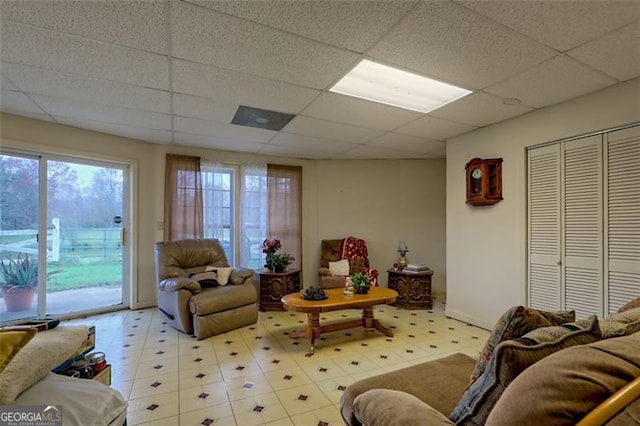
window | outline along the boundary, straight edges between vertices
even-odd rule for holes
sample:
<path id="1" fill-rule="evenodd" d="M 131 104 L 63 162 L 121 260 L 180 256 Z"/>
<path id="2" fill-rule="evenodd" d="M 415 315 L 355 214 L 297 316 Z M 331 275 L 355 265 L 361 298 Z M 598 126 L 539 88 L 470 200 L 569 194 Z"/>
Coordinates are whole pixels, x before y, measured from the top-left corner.
<path id="1" fill-rule="evenodd" d="M 267 234 L 266 218 L 267 214 L 267 192 L 266 166 L 243 165 L 239 166 L 225 165 L 202 161 L 202 181 L 204 216 L 204 238 L 218 238 L 223 245 L 229 264 L 259 270 L 264 266 L 264 256 L 261 250 L 261 245 Z"/>
<path id="2" fill-rule="evenodd" d="M 217 238 L 221 243 L 225 251 L 228 260 L 230 264 L 235 264 L 234 249 L 236 239 L 233 231 L 234 229 L 235 180 L 236 170 L 228 167 L 206 166 L 202 164 L 202 173 L 203 214 L 204 238 Z"/>

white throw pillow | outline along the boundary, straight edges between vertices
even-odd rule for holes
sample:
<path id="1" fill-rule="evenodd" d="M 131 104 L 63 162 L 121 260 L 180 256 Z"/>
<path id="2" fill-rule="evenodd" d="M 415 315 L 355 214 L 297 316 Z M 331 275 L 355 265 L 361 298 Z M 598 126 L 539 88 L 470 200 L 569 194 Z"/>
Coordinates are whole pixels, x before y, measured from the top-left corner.
<path id="1" fill-rule="evenodd" d="M 218 285 L 223 286 L 227 284 L 232 270 L 234 269 L 230 267 L 221 267 L 209 265 L 205 267 L 205 272 L 211 272 L 215 271 L 216 275 L 217 275 L 216 280 L 217 278 Z"/>
<path id="2" fill-rule="evenodd" d="M 217 279 L 220 286 L 223 286 L 227 284 L 232 270 L 234 268 L 228 267 L 218 267 L 217 270 Z"/>
<path id="3" fill-rule="evenodd" d="M 331 274 L 333 275 L 344 276 L 348 276 L 349 274 L 349 263 L 347 259 L 345 259 L 335 262 L 329 262 L 329 269 Z"/>

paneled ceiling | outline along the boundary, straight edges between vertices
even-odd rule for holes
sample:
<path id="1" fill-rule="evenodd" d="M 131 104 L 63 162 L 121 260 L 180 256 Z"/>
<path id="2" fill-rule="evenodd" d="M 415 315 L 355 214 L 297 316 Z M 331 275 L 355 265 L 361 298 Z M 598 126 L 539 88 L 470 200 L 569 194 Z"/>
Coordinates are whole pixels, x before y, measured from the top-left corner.
<path id="1" fill-rule="evenodd" d="M 156 143 L 203 147 L 269 155 L 318 159 L 444 158 L 446 139 L 638 77 L 640 73 L 640 1 L 282 1 L 134 0 L 130 1 L 2 0 L 0 4 L 1 30 L 1 110 L 6 112 Z M 331 93 L 327 90 L 363 58 L 394 66 L 472 90 L 473 94 L 425 114 Z M 279 132 L 230 124 L 239 105 L 295 114 L 295 118 Z"/>

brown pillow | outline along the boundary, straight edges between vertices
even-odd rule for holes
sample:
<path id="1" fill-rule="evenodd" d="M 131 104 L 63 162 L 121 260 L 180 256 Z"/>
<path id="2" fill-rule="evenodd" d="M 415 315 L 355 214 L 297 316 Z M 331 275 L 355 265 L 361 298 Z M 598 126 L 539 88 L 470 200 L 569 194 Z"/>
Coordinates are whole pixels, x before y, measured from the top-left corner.
<path id="1" fill-rule="evenodd" d="M 603 401 L 629 382 L 640 375 L 640 333 L 628 336 L 602 340 L 593 344 L 571 347 L 553 354 L 540 361 L 526 370 L 513 381 L 502 395 L 488 417 L 486 426 L 508 425 L 553 426 L 573 425 Z"/>
<path id="2" fill-rule="evenodd" d="M 473 372 L 470 378 L 470 383 L 472 383 L 483 373 L 496 346 L 503 341 L 518 338 L 535 329 L 542 327 L 546 327 L 559 325 L 570 322 L 575 321 L 575 311 L 567 311 L 551 312 L 541 311 L 521 306 L 514 306 L 509 309 L 500 317 L 479 356 L 479 359 Z"/>
<path id="3" fill-rule="evenodd" d="M 489 414 L 505 389 L 518 375 L 537 362 L 551 354 L 571 346 L 588 344 L 598 341 L 601 337 L 597 318 L 594 314 L 589 320 L 534 330 L 521 338 L 502 342 L 496 348 L 484 373 L 466 390 L 458 404 L 449 417 L 456 425 L 481 425 L 485 423 Z"/>
<path id="4" fill-rule="evenodd" d="M 635 333 L 640 331 L 640 307 L 626 310 L 609 316 L 600 321 L 600 326 L 603 338 L 619 337 Z"/>
<path id="5" fill-rule="evenodd" d="M 621 313 L 629 310 L 632 309 L 640 307 L 640 297 L 639 297 L 632 300 L 621 307 L 618 311 L 618 313 Z"/>

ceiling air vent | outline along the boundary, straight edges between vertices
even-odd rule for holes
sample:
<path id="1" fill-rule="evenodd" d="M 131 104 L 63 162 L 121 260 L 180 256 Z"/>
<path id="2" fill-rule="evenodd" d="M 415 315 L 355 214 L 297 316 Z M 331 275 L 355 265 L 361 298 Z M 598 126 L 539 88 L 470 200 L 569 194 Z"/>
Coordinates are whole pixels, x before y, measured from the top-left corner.
<path id="1" fill-rule="evenodd" d="M 288 124 L 295 115 L 244 106 L 239 106 L 231 122 L 231 124 L 253 127 L 277 131 L 279 131 Z"/>

